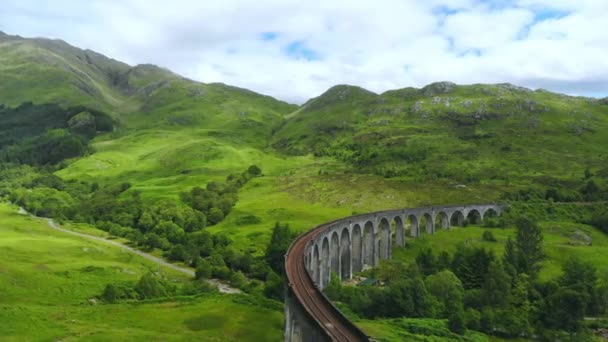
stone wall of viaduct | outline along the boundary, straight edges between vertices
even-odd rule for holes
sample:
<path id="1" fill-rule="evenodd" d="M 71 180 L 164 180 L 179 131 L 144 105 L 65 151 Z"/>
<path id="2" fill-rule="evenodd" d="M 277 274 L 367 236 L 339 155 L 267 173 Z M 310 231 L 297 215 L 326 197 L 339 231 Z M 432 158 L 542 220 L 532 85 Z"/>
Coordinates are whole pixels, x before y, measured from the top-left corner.
<path id="1" fill-rule="evenodd" d="M 298 238 L 286 256 L 286 260 L 302 259 L 307 273 L 317 291 L 321 291 L 329 282 L 331 273 L 335 273 L 342 279 L 351 279 L 353 274 L 369 267 L 377 266 L 380 261 L 391 258 L 392 245 L 404 247 L 408 239 L 417 238 L 423 233 L 433 234 L 438 229 L 449 229 L 454 226 L 462 226 L 465 220 L 472 222 L 478 222 L 490 216 L 500 216 L 505 208 L 500 204 L 480 204 L 477 205 L 440 206 L 382 211 L 348 217 L 318 227 L 312 231 Z M 286 320 L 285 341 L 310 341 L 331 340 L 321 338 L 327 328 L 319 325 L 320 320 L 316 318 L 306 306 L 311 304 L 299 303 L 292 290 L 288 289 L 285 306 Z M 306 243 L 302 251 L 298 250 L 298 255 L 289 255 L 298 243 Z M 288 270 L 288 281 L 291 285 L 290 274 Z M 288 261 L 285 267 L 290 267 Z M 323 295 L 321 300 L 327 300 Z M 301 241 L 304 237 L 307 241 Z M 339 319 L 344 320 L 343 316 Z"/>

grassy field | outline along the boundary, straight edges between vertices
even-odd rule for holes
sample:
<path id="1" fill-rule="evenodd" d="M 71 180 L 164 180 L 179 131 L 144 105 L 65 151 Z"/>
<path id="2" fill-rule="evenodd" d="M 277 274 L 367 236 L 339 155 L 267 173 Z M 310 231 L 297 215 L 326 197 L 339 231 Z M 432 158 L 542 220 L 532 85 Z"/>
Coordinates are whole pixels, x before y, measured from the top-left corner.
<path id="1" fill-rule="evenodd" d="M 84 339 L 94 341 L 125 340 L 178 341 L 194 340 L 217 341 L 275 341 L 280 339 L 282 332 L 282 313 L 280 308 L 268 308 L 252 302 L 246 297 L 214 294 L 170 300 L 106 305 L 97 303 L 93 299 L 100 294 L 108 282 L 135 282 L 143 274 L 151 271 L 160 272 L 171 281 L 177 283 L 191 281 L 180 274 L 166 269 L 160 269 L 153 263 L 114 247 L 81 239 L 49 229 L 44 221 L 17 214 L 15 207 L 3 204 L 0 207 L 0 311 L 0 336 L 3 341 L 75 341 Z M 259 317 L 265 317 L 262 324 L 250 324 L 259 321 Z"/>
<path id="2" fill-rule="evenodd" d="M 452 333 L 447 327 L 446 320 L 432 319 L 418 319 L 398 318 L 400 319 L 361 320 L 356 323 L 379 342 L 416 341 L 475 342 L 486 342 L 493 341 L 485 334 L 472 331 L 467 332 L 464 336 Z"/>
<path id="3" fill-rule="evenodd" d="M 608 264 L 603 256 L 608 254 L 608 238 L 605 234 L 591 226 L 571 222 L 549 221 L 540 223 L 544 237 L 543 246 L 546 257 L 542 264 L 542 270 L 539 276 L 542 281 L 554 278 L 561 274 L 561 265 L 570 257 L 575 256 L 593 263 L 601 274 L 608 272 Z M 438 253 L 445 250 L 453 254 L 458 244 L 463 243 L 467 245 L 484 247 L 493 251 L 497 257 L 501 257 L 504 249 L 504 242 L 510 237 L 514 240 L 516 231 L 513 227 L 501 228 L 485 228 L 478 226 L 470 226 L 466 227 L 455 227 L 449 230 L 439 230 L 433 236 L 423 233 L 419 239 L 407 239 L 408 244 L 407 248 L 394 248 L 393 253 L 393 259 L 412 262 L 422 249 L 431 248 Z M 482 240 L 482 233 L 486 230 L 490 230 L 496 239 L 496 243 Z M 586 245 L 578 236 L 588 236 L 591 240 L 591 245 Z"/>

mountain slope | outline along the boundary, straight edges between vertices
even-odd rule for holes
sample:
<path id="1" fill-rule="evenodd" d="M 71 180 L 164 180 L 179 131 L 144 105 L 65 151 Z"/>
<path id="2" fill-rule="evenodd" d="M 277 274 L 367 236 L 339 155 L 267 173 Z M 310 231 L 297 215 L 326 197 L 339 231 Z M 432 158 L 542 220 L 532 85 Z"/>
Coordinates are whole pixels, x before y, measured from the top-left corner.
<path id="1" fill-rule="evenodd" d="M 10 107 L 1 114 L 1 121 L 8 123 L 20 121 L 20 130 L 42 133 L 37 128 L 42 121 L 19 117 L 25 111 L 15 109 L 23 103 L 31 102 L 57 109 L 47 114 L 53 115 L 54 124 L 48 127 L 65 128 L 70 117 L 62 118 L 57 105 L 65 109 L 83 106 L 111 115 L 116 123 L 114 134 L 99 137 L 93 144 L 98 152 L 78 161 L 62 173 L 77 178 L 103 175 L 103 179 L 114 179 L 123 173 L 128 179 L 132 173 L 152 169 L 145 179 L 178 176 L 180 172 L 191 173 L 197 170 L 207 175 L 214 160 L 218 162 L 221 173 L 217 176 L 223 178 L 228 173 L 243 169 L 267 156 L 261 149 L 266 148 L 273 133 L 282 123 L 284 114 L 293 111 L 298 107 L 251 91 L 221 84 L 204 84 L 187 79 L 165 69 L 152 65 L 130 66 L 89 50 L 81 50 L 62 41 L 39 38 L 29 39 L 0 33 L 0 105 Z M 37 110 L 36 115 L 46 122 L 45 113 Z M 15 132 L 6 131 L 6 135 L 14 136 Z M 46 108 L 26 106 L 22 108 Z"/>
<path id="2" fill-rule="evenodd" d="M 545 181 L 549 178 L 569 179 L 580 177 L 585 168 L 603 168 L 608 157 L 604 150 L 608 143 L 608 107 L 599 100 L 555 94 L 542 90 L 533 91 L 507 84 L 459 86 L 445 81 L 429 85 L 421 89 L 407 88 L 376 95 L 356 88 L 345 86 L 331 89 L 319 97 L 306 103 L 301 110 L 291 116 L 274 138 L 273 146 L 289 154 L 309 154 L 334 156 L 350 163 L 358 170 L 388 176 L 443 178 L 460 182 L 495 181 L 506 183 L 516 179 L 520 181 Z M 541 180 L 540 172 L 547 174 Z"/>
<path id="3" fill-rule="evenodd" d="M 0 104 L 14 107 L 24 102 L 45 103 L 55 103 L 65 107 L 82 105 L 116 114 L 119 120 L 131 127 L 175 125 L 184 125 L 190 127 L 198 125 L 208 128 L 226 128 L 235 129 L 239 125 L 250 127 L 258 124 L 268 125 L 267 130 L 271 130 L 282 121 L 283 114 L 296 110 L 295 106 L 246 90 L 219 84 L 204 84 L 189 80 L 162 68 L 152 65 L 140 65 L 133 67 L 89 50 L 81 50 L 62 41 L 39 38 L 29 39 L 0 33 Z M 230 114 L 230 119 L 226 117 L 215 118 Z"/>

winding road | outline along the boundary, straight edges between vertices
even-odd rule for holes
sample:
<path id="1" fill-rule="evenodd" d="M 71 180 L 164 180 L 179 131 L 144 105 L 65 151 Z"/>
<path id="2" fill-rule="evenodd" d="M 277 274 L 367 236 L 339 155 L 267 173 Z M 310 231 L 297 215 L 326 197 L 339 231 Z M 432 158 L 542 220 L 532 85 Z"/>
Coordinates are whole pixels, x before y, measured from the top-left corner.
<path id="1" fill-rule="evenodd" d="M 96 241 L 112 245 L 135 254 L 162 266 L 169 268 L 187 275 L 193 277 L 195 276 L 195 272 L 191 269 L 190 269 L 172 264 L 160 258 L 115 241 L 109 240 L 105 238 L 78 232 L 59 227 L 52 219 L 45 218 L 49 227 L 55 230 L 90 240 Z M 241 293 L 240 289 L 233 288 L 223 283 L 216 279 L 209 279 L 208 282 L 218 288 L 221 293 L 229 293 L 227 294 Z M 25 215 L 30 214 L 21 207 L 18 213 Z M 33 217 L 38 218 L 36 216 L 30 215 Z"/>

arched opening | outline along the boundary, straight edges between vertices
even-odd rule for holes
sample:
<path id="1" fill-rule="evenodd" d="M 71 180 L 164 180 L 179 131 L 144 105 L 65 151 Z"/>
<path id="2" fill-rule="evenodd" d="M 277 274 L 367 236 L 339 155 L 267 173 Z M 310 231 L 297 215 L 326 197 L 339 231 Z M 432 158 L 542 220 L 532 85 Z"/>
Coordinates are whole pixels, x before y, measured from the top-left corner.
<path id="1" fill-rule="evenodd" d="M 356 223 L 353 228 L 352 235 L 352 272 L 361 272 L 363 263 L 362 256 L 362 240 L 361 227 Z"/>
<path id="2" fill-rule="evenodd" d="M 432 217 L 430 213 L 424 213 L 420 219 L 420 227 L 421 227 L 425 228 L 420 230 L 420 231 L 429 234 L 433 234 L 434 232 L 434 226 Z"/>
<path id="3" fill-rule="evenodd" d="M 417 217 L 413 215 L 408 215 L 406 219 L 405 231 L 408 232 L 409 230 L 409 234 L 405 235 L 415 238 L 419 236 L 418 221 Z"/>
<path id="4" fill-rule="evenodd" d="M 489 208 L 485 210 L 483 214 L 482 220 L 485 220 L 489 218 L 494 218 L 498 217 L 498 214 L 496 210 L 492 208 Z"/>
<path id="5" fill-rule="evenodd" d="M 369 221 L 365 223 L 363 234 L 363 266 L 374 266 L 374 231 L 372 222 Z"/>
<path id="6" fill-rule="evenodd" d="M 478 210 L 473 209 L 468 212 L 466 219 L 468 224 L 473 224 L 473 225 L 481 223 L 481 215 Z"/>
<path id="7" fill-rule="evenodd" d="M 465 218 L 462 212 L 458 211 L 453 212 L 450 219 L 450 226 L 458 226 L 462 227 L 464 224 L 464 220 Z"/>
<path id="8" fill-rule="evenodd" d="M 320 284 L 320 274 L 319 253 L 319 249 L 317 244 L 315 244 L 314 247 L 312 258 L 312 265 L 311 267 L 313 276 L 313 280 L 316 284 Z"/>
<path id="9" fill-rule="evenodd" d="M 321 261 L 320 274 L 321 280 L 319 284 L 320 287 L 323 288 L 329 283 L 330 276 L 329 261 L 329 255 L 330 249 L 329 242 L 326 236 L 323 240 L 321 250 Z"/>
<path id="10" fill-rule="evenodd" d="M 402 217 L 396 216 L 392 221 L 391 233 L 392 232 L 394 232 L 394 239 L 390 239 L 395 242 L 397 246 L 402 247 L 406 246 L 405 245 L 405 233 L 404 224 L 401 218 Z"/>
<path id="11" fill-rule="evenodd" d="M 341 268 L 340 275 L 341 279 L 351 279 L 351 246 L 349 232 L 347 227 L 342 230 L 340 241 L 341 246 L 340 250 L 341 256 Z"/>
<path id="12" fill-rule="evenodd" d="M 377 252 L 380 260 L 384 260 L 389 259 L 390 255 L 391 242 L 390 241 L 390 226 L 389 222 L 386 218 L 382 218 L 379 225 L 378 249 Z"/>
<path id="13" fill-rule="evenodd" d="M 340 267 L 339 262 L 340 254 L 339 237 L 337 232 L 334 232 L 331 237 L 330 250 L 330 265 L 331 273 L 338 275 L 340 271 Z"/>
<path id="14" fill-rule="evenodd" d="M 449 226 L 450 222 L 448 216 L 445 212 L 440 212 L 436 215 L 435 222 L 435 227 L 439 227 L 442 229 L 449 229 Z"/>

